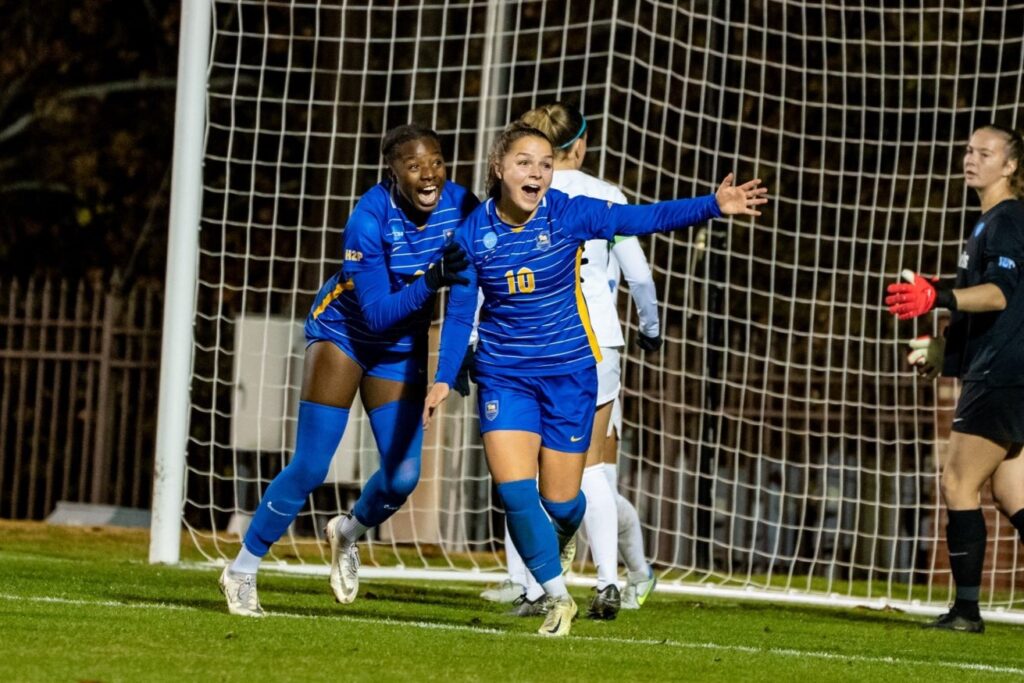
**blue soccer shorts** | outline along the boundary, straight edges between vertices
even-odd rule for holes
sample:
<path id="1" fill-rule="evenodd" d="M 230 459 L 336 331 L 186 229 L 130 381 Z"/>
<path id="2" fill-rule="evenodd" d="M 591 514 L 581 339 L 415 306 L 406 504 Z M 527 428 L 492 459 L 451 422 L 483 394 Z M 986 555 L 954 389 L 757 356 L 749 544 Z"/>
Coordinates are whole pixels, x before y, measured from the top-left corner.
<path id="1" fill-rule="evenodd" d="M 477 373 L 478 405 L 481 433 L 502 430 L 511 430 L 532 432 L 540 435 L 542 446 L 554 450 L 573 453 L 585 453 L 589 447 L 594 418 L 598 385 L 596 369 L 592 367 L 572 374 L 539 377 L 521 376 L 505 376 Z"/>
<path id="2" fill-rule="evenodd" d="M 398 351 L 385 344 L 366 344 L 357 342 L 345 336 L 331 326 L 315 320 L 310 316 L 305 324 L 306 348 L 319 341 L 327 341 L 332 343 L 361 367 L 366 376 L 396 381 L 418 386 L 426 386 L 427 359 L 425 334 L 422 343 L 417 343 L 411 351 Z"/>

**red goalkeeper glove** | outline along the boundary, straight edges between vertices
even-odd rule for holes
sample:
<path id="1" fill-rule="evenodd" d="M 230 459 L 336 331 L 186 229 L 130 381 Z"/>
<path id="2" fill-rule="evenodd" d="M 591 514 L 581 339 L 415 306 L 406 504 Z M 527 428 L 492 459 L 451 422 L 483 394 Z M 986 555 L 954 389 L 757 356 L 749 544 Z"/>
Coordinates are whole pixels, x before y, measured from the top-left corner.
<path id="1" fill-rule="evenodd" d="M 950 290 L 936 290 L 937 278 L 928 279 L 908 269 L 904 269 L 901 273 L 904 282 L 891 283 L 887 288 L 888 296 L 884 299 L 889 311 L 901 320 L 906 320 L 918 317 L 930 311 L 937 306 L 956 310 L 956 301 Z"/>

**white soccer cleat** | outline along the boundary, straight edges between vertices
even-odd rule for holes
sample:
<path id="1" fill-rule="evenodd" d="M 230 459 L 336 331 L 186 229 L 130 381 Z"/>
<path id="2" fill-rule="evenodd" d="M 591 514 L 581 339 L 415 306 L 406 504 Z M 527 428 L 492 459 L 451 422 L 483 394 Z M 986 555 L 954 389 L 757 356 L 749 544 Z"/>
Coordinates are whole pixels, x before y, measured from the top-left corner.
<path id="1" fill-rule="evenodd" d="M 255 574 L 238 574 L 230 572 L 230 567 L 226 565 L 219 579 L 219 587 L 226 599 L 229 612 L 234 615 L 250 617 L 264 617 L 265 613 L 260 605 L 258 597 Z"/>
<path id="2" fill-rule="evenodd" d="M 330 585 L 336 599 L 340 604 L 351 604 L 357 596 L 359 585 L 358 571 L 360 563 L 359 552 L 355 543 L 346 543 L 339 531 L 339 527 L 345 516 L 336 516 L 329 521 L 325 530 L 331 549 Z"/>
<path id="3" fill-rule="evenodd" d="M 634 582 L 631 576 L 627 580 L 627 584 L 621 596 L 621 609 L 639 609 L 654 590 L 657 583 L 657 579 L 653 572 L 652 568 L 648 567 L 648 575 L 646 579 L 642 579 Z"/>
<path id="4" fill-rule="evenodd" d="M 571 566 L 576 554 L 577 544 L 577 535 L 573 534 L 561 549 L 560 554 L 560 562 L 563 576 L 571 571 Z"/>
<path id="5" fill-rule="evenodd" d="M 543 624 L 538 631 L 541 635 L 549 637 L 563 637 L 569 634 L 572 623 L 577 614 L 577 605 L 569 595 L 548 600 L 548 610 Z"/>
<path id="6" fill-rule="evenodd" d="M 513 581 L 509 578 L 500 583 L 499 585 L 486 589 L 480 593 L 480 597 L 490 602 L 503 603 L 512 603 L 525 592 L 525 587 Z"/>

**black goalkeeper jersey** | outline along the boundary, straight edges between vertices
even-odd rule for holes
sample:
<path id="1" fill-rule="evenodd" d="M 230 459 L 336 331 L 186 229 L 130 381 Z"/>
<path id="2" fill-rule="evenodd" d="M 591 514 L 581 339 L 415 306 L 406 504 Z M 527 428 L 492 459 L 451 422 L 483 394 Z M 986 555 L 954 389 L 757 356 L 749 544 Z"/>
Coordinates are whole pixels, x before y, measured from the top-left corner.
<path id="1" fill-rule="evenodd" d="M 1008 304 L 1003 311 L 979 313 L 954 312 L 946 332 L 947 339 L 943 370 L 943 375 L 960 377 L 964 381 L 983 381 L 992 386 L 1011 386 L 1024 385 L 1024 287 L 1019 286 L 1024 265 L 1024 203 L 1018 200 L 1004 200 L 980 217 L 974 227 L 959 260 L 955 288 L 960 289 L 987 283 L 999 286 Z"/>

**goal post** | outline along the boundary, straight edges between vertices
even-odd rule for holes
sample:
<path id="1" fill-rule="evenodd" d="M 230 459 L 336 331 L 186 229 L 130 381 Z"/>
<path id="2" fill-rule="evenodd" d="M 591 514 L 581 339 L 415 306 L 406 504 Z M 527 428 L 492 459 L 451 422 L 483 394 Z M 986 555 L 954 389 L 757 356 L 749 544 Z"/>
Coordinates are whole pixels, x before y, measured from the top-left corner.
<path id="1" fill-rule="evenodd" d="M 383 177 L 378 145 L 385 129 L 414 120 L 440 133 L 452 179 L 483 195 L 485 150 L 503 125 L 533 106 L 556 100 L 575 102 L 592 124 L 586 169 L 620 186 L 632 203 L 708 194 L 728 172 L 765 180 L 772 202 L 760 218 L 712 222 L 702 230 L 643 239 L 659 290 L 665 346 L 652 355 L 628 346 L 623 355 L 624 421 L 619 465 L 620 489 L 641 515 L 646 546 L 663 588 L 820 604 L 890 605 L 913 611 L 938 611 L 952 596 L 937 485 L 958 386 L 951 380 L 923 383 L 904 364 L 906 340 L 939 329 L 933 319 L 898 324 L 881 306 L 885 284 L 905 268 L 949 276 L 978 205 L 959 179 L 959 155 L 972 127 L 990 121 L 1021 127 L 1024 2 L 970 9 L 947 1 L 851 7 L 842 3 L 698 3 L 561 1 L 369 3 L 193 0 L 182 15 L 193 45 L 206 45 L 182 71 L 175 147 L 175 198 L 180 169 L 202 202 L 172 207 L 172 227 L 201 225 L 191 280 L 178 252 L 169 266 L 165 343 L 157 472 L 166 472 L 172 454 L 183 479 L 158 476 L 151 561 L 177 561 L 175 530 L 183 528 L 207 560 L 229 559 L 262 491 L 289 458 L 302 360 L 301 326 L 316 290 L 337 267 L 344 221 L 361 194 Z M 431 576 L 496 577 L 503 567 L 501 519 L 486 470 L 472 401 L 453 398 L 425 446 L 422 482 L 403 512 L 371 535 L 364 558 L 368 571 L 399 567 Z M 325 572 L 327 558 L 318 536 L 326 519 L 345 510 L 374 466 L 375 450 L 366 418 L 354 414 L 331 474 L 268 557 L 291 571 Z M 1017 537 L 986 500 L 990 538 L 982 605 L 992 619 L 1021 620 Z M 619 303 L 631 341 L 637 332 L 629 298 L 620 290 Z M 190 399 L 186 419 L 163 415 L 181 401 L 183 386 Z M 203 118 L 182 111 L 185 92 L 199 98 Z M 194 17 L 197 6 L 211 23 L 205 30 Z"/>
<path id="2" fill-rule="evenodd" d="M 192 371 L 194 300 L 198 255 L 198 233 L 201 219 L 203 146 L 205 135 L 206 76 L 211 26 L 210 4 L 208 0 L 184 0 L 182 5 L 170 207 L 160 377 L 149 558 L 150 563 L 177 563 L 180 557 L 181 521 L 190 407 L 189 388 Z"/>

